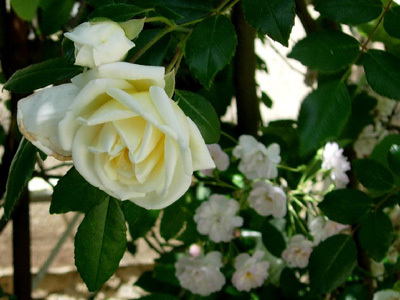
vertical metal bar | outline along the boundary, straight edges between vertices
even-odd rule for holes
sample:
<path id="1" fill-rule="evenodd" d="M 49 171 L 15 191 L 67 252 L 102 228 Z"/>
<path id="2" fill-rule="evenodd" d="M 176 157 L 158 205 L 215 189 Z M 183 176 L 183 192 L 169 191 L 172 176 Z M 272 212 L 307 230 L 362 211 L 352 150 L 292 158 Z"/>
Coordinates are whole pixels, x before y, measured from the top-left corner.
<path id="1" fill-rule="evenodd" d="M 29 193 L 27 187 L 22 194 L 19 202 L 13 214 L 13 254 L 14 276 L 14 293 L 19 300 L 31 300 L 32 285 L 31 284 L 31 273 L 30 266 L 31 268 L 30 243 L 30 227 L 29 204 Z"/>

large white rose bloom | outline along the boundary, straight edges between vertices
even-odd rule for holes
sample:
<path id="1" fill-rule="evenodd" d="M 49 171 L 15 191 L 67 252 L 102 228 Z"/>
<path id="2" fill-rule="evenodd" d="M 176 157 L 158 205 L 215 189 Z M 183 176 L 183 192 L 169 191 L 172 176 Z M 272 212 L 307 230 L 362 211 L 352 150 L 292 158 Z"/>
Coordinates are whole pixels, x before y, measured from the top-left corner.
<path id="1" fill-rule="evenodd" d="M 187 255 L 180 256 L 175 264 L 175 274 L 179 281 L 181 286 L 195 294 L 198 294 L 202 296 L 207 296 L 220 290 L 226 282 L 225 276 L 221 273 L 220 268 L 222 267 L 221 254 L 219 251 L 208 252 L 206 256 L 202 255 L 195 257 Z"/>
<path id="2" fill-rule="evenodd" d="M 243 218 L 236 215 L 239 209 L 239 203 L 233 199 L 229 199 L 224 195 L 215 194 L 210 196 L 209 200 L 202 203 L 196 210 L 194 219 L 197 224 L 197 229 L 201 234 L 208 235 L 210 239 L 215 242 L 229 242 L 233 237 L 233 233 L 235 228 L 242 226 L 243 222 Z"/>
<path id="3" fill-rule="evenodd" d="M 310 255 L 312 251 L 313 243 L 305 238 L 306 237 L 300 234 L 296 234 L 291 238 L 289 243 L 286 248 L 282 253 L 282 257 L 288 265 L 289 267 L 294 268 L 296 267 L 301 268 L 305 268 L 308 264 Z"/>
<path id="4" fill-rule="evenodd" d="M 103 64 L 120 61 L 124 59 L 128 51 L 136 45 L 127 38 L 124 30 L 118 23 L 111 21 L 102 21 L 100 22 L 86 22 L 79 25 L 71 31 L 64 34 L 66 37 L 74 42 L 75 50 L 75 64 L 91 68 L 97 67 Z"/>
<path id="5" fill-rule="evenodd" d="M 181 197 L 190 186 L 193 171 L 215 167 L 204 141 L 196 125 L 182 111 L 174 101 L 169 98 L 164 90 L 164 67 L 144 66 L 121 62 L 103 65 L 74 77 L 71 83 L 44 89 L 18 102 L 18 123 L 21 131 L 27 139 L 47 154 L 62 160 L 73 159 L 74 166 L 83 177 L 91 184 L 120 200 L 130 200 L 146 209 L 159 209 L 167 206 Z"/>
<path id="6" fill-rule="evenodd" d="M 248 198 L 249 205 L 259 214 L 263 216 L 267 216 L 271 215 L 276 218 L 281 218 L 285 216 L 287 211 L 286 204 L 286 195 L 282 189 L 264 181 L 259 181 L 252 184 L 252 190 Z"/>
<path id="7" fill-rule="evenodd" d="M 329 170 L 330 172 L 329 176 L 332 181 L 336 186 L 337 188 L 341 188 L 346 186 L 349 181 L 349 177 L 345 173 L 351 169 L 350 164 L 347 160 L 347 158 L 343 156 L 343 149 L 340 149 L 337 143 L 330 143 L 330 142 L 325 145 L 322 156 L 322 169 Z"/>
<path id="8" fill-rule="evenodd" d="M 263 251 L 257 250 L 251 257 L 248 253 L 243 253 L 238 255 L 235 260 L 235 271 L 232 277 L 232 282 L 236 289 L 240 291 L 244 291 L 249 292 L 252 288 L 256 288 L 261 286 L 264 282 L 268 276 L 269 262 L 263 260 L 265 254 Z"/>
<path id="9" fill-rule="evenodd" d="M 346 225 L 344 225 L 330 220 L 323 216 L 317 216 L 311 220 L 309 226 L 310 232 L 314 239 L 314 244 L 318 244 L 323 241 L 329 237 L 337 234 L 349 227 Z"/>
<path id="10" fill-rule="evenodd" d="M 247 135 L 243 135 L 239 137 L 239 144 L 233 150 L 233 155 L 241 160 L 238 167 L 239 169 L 247 178 L 252 180 L 260 178 L 271 179 L 276 178 L 278 174 L 277 165 L 281 160 L 280 153 L 280 148 L 278 144 L 274 143 L 266 147 L 257 141 L 253 136 Z"/>
<path id="11" fill-rule="evenodd" d="M 400 293 L 394 290 L 383 290 L 376 292 L 373 297 L 373 300 L 399 300 L 400 298 Z"/>

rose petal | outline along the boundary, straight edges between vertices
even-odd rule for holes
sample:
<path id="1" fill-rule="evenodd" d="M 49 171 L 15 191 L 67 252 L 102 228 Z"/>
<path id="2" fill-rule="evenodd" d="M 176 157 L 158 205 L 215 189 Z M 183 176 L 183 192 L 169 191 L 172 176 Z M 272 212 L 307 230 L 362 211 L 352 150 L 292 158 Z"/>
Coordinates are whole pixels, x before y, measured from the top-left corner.
<path id="1" fill-rule="evenodd" d="M 203 138 L 198 128 L 190 118 L 187 118 L 190 131 L 190 135 L 189 146 L 191 150 L 193 165 L 193 171 L 197 170 L 210 169 L 215 168 L 215 164 L 207 148 Z"/>
<path id="2" fill-rule="evenodd" d="M 59 123 L 59 137 L 62 148 L 67 151 L 71 151 L 74 138 L 79 127 L 79 125 L 76 121 L 77 116 L 83 122 L 91 117 L 91 113 L 102 107 L 110 98 L 105 92 L 111 87 L 115 86 L 123 88 L 129 88 L 130 86 L 128 83 L 122 80 L 108 79 L 97 79 L 89 82 L 79 93 L 69 108 L 64 119 Z"/>
<path id="3" fill-rule="evenodd" d="M 48 155 L 52 155 L 61 160 L 66 160 L 70 159 L 71 153 L 63 149 L 60 143 L 57 130 L 59 122 L 64 118 L 68 107 L 70 106 L 79 91 L 73 84 L 64 84 L 58 86 L 47 88 L 35 93 L 28 97 L 23 99 L 18 102 L 18 124 L 21 131 L 27 139 L 31 141 L 36 146 Z"/>
<path id="4" fill-rule="evenodd" d="M 147 66 L 123 62 L 115 62 L 102 65 L 96 68 L 80 74 L 71 79 L 71 82 L 81 88 L 87 84 L 91 80 L 100 78 L 119 79 L 127 80 L 139 91 L 147 91 L 152 86 L 159 86 L 164 88 L 165 84 L 164 76 L 165 68 L 156 66 Z"/>

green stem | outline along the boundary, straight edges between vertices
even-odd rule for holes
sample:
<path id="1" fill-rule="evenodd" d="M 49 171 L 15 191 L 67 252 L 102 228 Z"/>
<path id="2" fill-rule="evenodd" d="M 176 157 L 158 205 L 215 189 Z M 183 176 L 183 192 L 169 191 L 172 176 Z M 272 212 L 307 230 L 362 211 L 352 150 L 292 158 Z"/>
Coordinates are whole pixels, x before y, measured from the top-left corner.
<path id="1" fill-rule="evenodd" d="M 305 170 L 306 166 L 304 165 L 302 165 L 296 168 L 288 167 L 290 166 L 281 165 L 277 165 L 277 168 L 293 172 L 301 172 Z"/>
<path id="2" fill-rule="evenodd" d="M 216 182 L 212 181 L 199 181 L 205 185 L 209 185 L 223 187 L 229 188 L 235 190 L 235 191 L 239 189 L 239 188 L 227 183 L 220 181 Z"/>
<path id="3" fill-rule="evenodd" d="M 179 70 L 179 66 L 182 59 L 184 55 L 184 51 L 186 44 L 187 41 L 191 34 L 192 30 L 189 30 L 182 40 L 179 43 L 177 47 L 178 48 L 173 58 L 169 64 L 166 68 L 166 73 L 169 73 L 175 66 L 177 71 L 178 68 Z"/>
<path id="4" fill-rule="evenodd" d="M 227 6 L 220 12 L 222 14 L 228 11 L 233 8 L 234 5 L 239 2 L 239 0 L 235 0 L 232 2 Z"/>

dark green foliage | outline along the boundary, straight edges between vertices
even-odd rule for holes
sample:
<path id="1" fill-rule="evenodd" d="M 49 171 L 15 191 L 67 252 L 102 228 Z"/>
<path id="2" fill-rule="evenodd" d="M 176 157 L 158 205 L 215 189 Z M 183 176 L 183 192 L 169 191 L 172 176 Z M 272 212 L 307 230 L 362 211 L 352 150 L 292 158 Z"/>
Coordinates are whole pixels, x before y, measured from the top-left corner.
<path id="1" fill-rule="evenodd" d="M 126 248 L 126 232 L 124 216 L 117 200 L 110 198 L 93 207 L 86 215 L 78 229 L 75 239 L 75 264 L 82 278 L 90 291 L 95 291 L 99 289 L 105 281 L 109 279 L 118 267 Z"/>
<path id="2" fill-rule="evenodd" d="M 6 192 L 4 198 L 4 212 L 6 217 L 10 218 L 13 209 L 26 185 L 31 178 L 35 166 L 37 154 L 37 148 L 28 141 L 26 139 L 22 139 L 18 148 L 17 152 L 12 161 L 8 178 L 6 185 Z"/>

